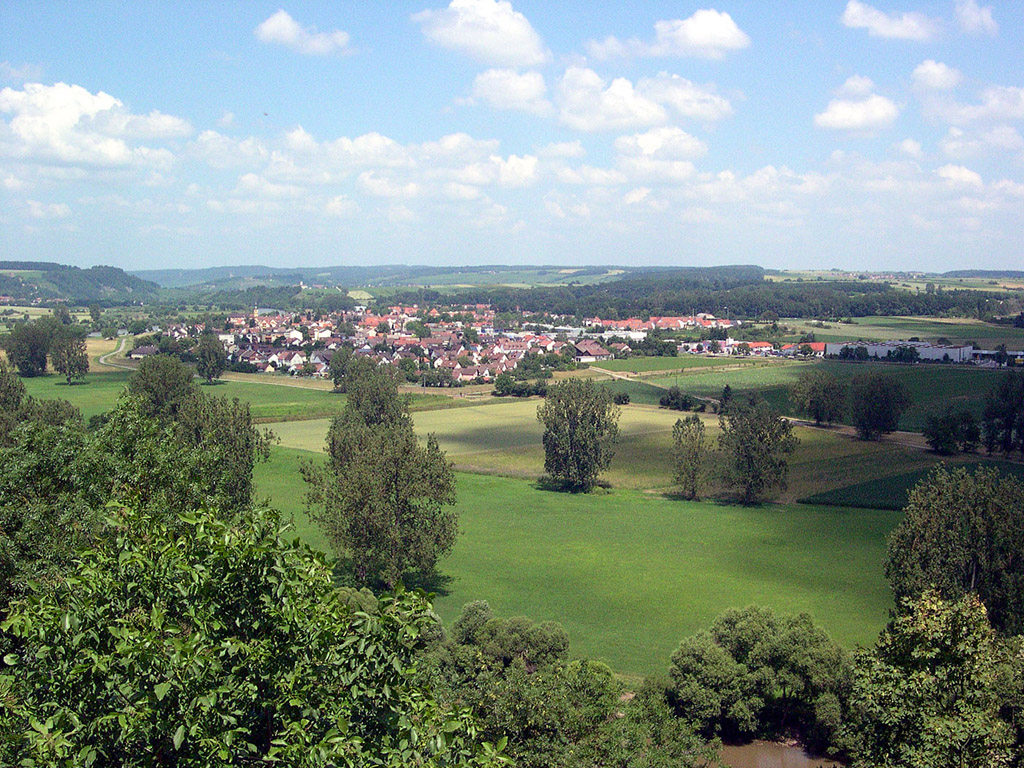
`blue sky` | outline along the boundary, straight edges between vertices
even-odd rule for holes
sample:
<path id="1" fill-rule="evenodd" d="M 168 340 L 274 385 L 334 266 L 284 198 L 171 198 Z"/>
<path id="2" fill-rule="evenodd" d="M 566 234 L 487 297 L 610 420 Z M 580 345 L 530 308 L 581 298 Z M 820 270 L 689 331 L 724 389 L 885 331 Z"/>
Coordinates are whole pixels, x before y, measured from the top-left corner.
<path id="1" fill-rule="evenodd" d="M 269 265 L 542 263 L 696 265 L 750 262 L 777 268 L 901 269 L 1024 268 L 1024 18 L 1019 3 L 978 0 L 700 3 L 455 0 L 446 2 L 93 2 L 75 3 L 7 1 L 0 6 L 0 258 L 110 264 L 135 269 L 260 263 Z"/>

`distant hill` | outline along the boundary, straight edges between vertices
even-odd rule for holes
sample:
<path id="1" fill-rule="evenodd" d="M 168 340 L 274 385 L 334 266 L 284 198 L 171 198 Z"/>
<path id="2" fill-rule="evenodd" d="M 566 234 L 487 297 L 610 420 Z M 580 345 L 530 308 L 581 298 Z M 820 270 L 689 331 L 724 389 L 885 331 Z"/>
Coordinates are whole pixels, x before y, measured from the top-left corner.
<path id="1" fill-rule="evenodd" d="M 0 261 L 0 296 L 7 297 L 15 303 L 31 303 L 35 301 L 64 301 L 82 306 L 93 302 L 108 305 L 151 301 L 155 296 L 160 287 L 154 283 L 129 274 L 119 268 L 107 266 L 95 266 L 88 269 L 48 262 Z"/>
<path id="2" fill-rule="evenodd" d="M 1024 278 L 1024 271 L 1018 270 L 957 270 L 943 273 L 942 276 L 948 278 L 962 278 L 1017 279 Z"/>
<path id="3" fill-rule="evenodd" d="M 594 266 L 568 268 L 563 265 L 532 265 L 430 266 L 397 264 L 376 266 L 348 266 L 283 268 L 251 265 L 198 269 L 152 270 L 132 271 L 133 275 L 156 283 L 164 288 L 188 288 L 199 287 L 222 290 L 242 290 L 259 285 L 271 287 L 298 284 L 336 286 L 397 286 L 410 287 L 444 285 L 523 285 L 587 283 L 612 281 L 643 272 L 660 272 L 665 268 L 649 268 Z"/>

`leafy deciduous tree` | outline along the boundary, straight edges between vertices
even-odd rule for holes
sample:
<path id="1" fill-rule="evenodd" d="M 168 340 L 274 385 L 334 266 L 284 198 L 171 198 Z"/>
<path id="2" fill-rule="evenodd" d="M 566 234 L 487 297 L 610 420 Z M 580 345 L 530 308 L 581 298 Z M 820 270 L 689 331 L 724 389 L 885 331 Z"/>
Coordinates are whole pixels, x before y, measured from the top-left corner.
<path id="1" fill-rule="evenodd" d="M 224 371 L 227 364 L 225 350 L 223 345 L 214 333 L 202 333 L 195 352 L 197 372 L 201 376 L 206 379 L 208 383 L 219 377 Z"/>
<path id="2" fill-rule="evenodd" d="M 942 455 L 950 455 L 959 451 L 972 452 L 976 450 L 980 440 L 980 429 L 972 413 L 964 408 L 956 410 L 948 406 L 944 412 L 929 414 L 922 432 L 927 442 L 933 451 Z"/>
<path id="3" fill-rule="evenodd" d="M 11 765 L 223 766 L 271 761 L 298 766 L 430 765 L 453 766 L 485 764 L 495 751 L 481 749 L 471 715 L 440 707 L 410 680 L 415 657 L 435 619 L 425 599 L 408 593 L 381 597 L 372 616 L 353 609 L 346 595 L 332 585 L 330 571 L 323 559 L 298 543 L 289 543 L 276 513 L 258 512 L 231 523 L 199 511 L 183 518 L 184 531 L 167 526 L 163 519 L 118 509 L 95 547 L 83 552 L 66 578 L 16 604 L 0 635 L 6 672 L 0 681 L 6 704 L 0 716 L 0 762 Z"/>
<path id="4" fill-rule="evenodd" d="M 916 597 L 929 588 L 936 588 L 946 599 L 958 599 L 968 593 L 976 593 L 986 605 L 993 627 L 1008 634 L 1024 634 L 1024 483 L 995 469 L 980 467 L 972 474 L 964 468 L 947 469 L 941 465 L 911 491 L 903 519 L 890 536 L 886 572 L 897 599 Z"/>
<path id="5" fill-rule="evenodd" d="M 861 439 L 870 440 L 879 440 L 882 434 L 893 432 L 897 429 L 901 415 L 912 404 L 905 384 L 893 376 L 879 373 L 868 373 L 853 377 L 850 386 L 850 412 L 852 421 Z"/>
<path id="6" fill-rule="evenodd" d="M 589 491 L 596 483 L 598 475 L 609 466 L 613 455 L 613 446 L 618 436 L 617 422 L 620 411 L 614 404 L 610 392 L 590 379 L 569 379 L 548 388 L 544 402 L 538 407 L 537 418 L 544 425 L 543 442 L 545 453 L 545 472 L 574 491 Z"/>
<path id="7" fill-rule="evenodd" d="M 685 419 L 677 419 L 673 427 L 673 452 L 674 480 L 681 489 L 683 496 L 688 499 L 698 499 L 702 494 L 707 481 L 708 469 L 707 465 L 710 446 L 706 438 L 704 422 L 694 413 Z"/>
<path id="8" fill-rule="evenodd" d="M 813 369 L 802 373 L 790 391 L 790 398 L 798 410 L 814 419 L 816 424 L 830 424 L 840 420 L 843 414 L 845 395 L 845 389 L 835 376 L 824 370 Z"/>
<path id="9" fill-rule="evenodd" d="M 63 329 L 52 339 L 50 347 L 50 356 L 55 370 L 64 376 L 69 385 L 76 379 L 84 378 L 89 369 L 89 357 L 84 332 L 68 327 Z"/>
<path id="10" fill-rule="evenodd" d="M 746 407 L 731 406 L 727 414 L 719 415 L 720 428 L 719 444 L 724 456 L 724 474 L 727 481 L 741 489 L 742 504 L 749 505 L 765 499 L 773 489 L 784 490 L 787 486 L 788 456 L 794 452 L 799 442 L 789 422 L 778 416 L 770 406 L 762 401 Z"/>

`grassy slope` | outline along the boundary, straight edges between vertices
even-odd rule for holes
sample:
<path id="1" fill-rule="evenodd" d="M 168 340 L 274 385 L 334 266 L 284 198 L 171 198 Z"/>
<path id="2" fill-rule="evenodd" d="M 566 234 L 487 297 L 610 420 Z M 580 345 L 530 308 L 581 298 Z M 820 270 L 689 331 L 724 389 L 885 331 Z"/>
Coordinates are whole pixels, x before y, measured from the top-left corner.
<path id="1" fill-rule="evenodd" d="M 439 567 L 450 580 L 435 606 L 447 623 L 454 619 L 465 602 L 485 598 L 500 615 L 522 614 L 561 622 L 571 634 L 573 652 L 606 660 L 620 673 L 643 674 L 663 671 L 675 646 L 685 636 L 705 626 L 726 607 L 759 603 L 787 611 L 810 611 L 844 645 L 870 644 L 886 619 L 891 600 L 882 572 L 886 535 L 898 518 L 896 513 L 793 505 L 771 505 L 755 509 L 668 500 L 661 496 L 620 489 L 605 495 L 569 495 L 542 491 L 524 480 L 458 473 L 461 535 L 453 552 Z M 271 462 L 257 468 L 257 487 L 295 520 L 298 534 L 315 546 L 324 546 L 323 538 L 302 512 L 302 484 L 295 469 L 305 452 L 276 447 Z"/>
<path id="2" fill-rule="evenodd" d="M 592 363 L 592 367 L 619 372 L 641 373 L 652 371 L 670 371 L 694 368 L 729 366 L 735 366 L 739 361 L 742 365 L 749 366 L 764 364 L 765 361 L 747 359 L 742 361 L 726 356 L 713 357 L 685 354 L 675 357 L 634 357 Z"/>

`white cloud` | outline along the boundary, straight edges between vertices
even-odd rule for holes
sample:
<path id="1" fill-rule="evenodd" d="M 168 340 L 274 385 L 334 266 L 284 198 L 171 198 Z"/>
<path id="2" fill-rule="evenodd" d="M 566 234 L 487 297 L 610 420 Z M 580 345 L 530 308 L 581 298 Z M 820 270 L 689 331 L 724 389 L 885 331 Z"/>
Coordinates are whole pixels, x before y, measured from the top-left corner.
<path id="1" fill-rule="evenodd" d="M 617 78 L 609 84 L 594 71 L 583 67 L 573 66 L 568 68 L 559 82 L 557 96 L 562 123 L 576 130 L 589 131 L 611 130 L 660 124 L 667 121 L 668 116 L 664 108 L 657 103 L 639 94 L 630 81 L 624 78 Z"/>
<path id="2" fill-rule="evenodd" d="M 651 192 L 650 188 L 644 187 L 638 187 L 627 193 L 623 198 L 623 202 L 628 205 L 633 205 L 641 202 L 648 198 Z"/>
<path id="3" fill-rule="evenodd" d="M 940 142 L 940 146 L 945 154 L 954 158 L 964 158 L 988 154 L 992 152 L 1018 152 L 1024 149 L 1024 139 L 1016 129 L 1007 125 L 1000 125 L 987 130 L 968 132 L 956 127 L 950 128 L 947 134 Z"/>
<path id="4" fill-rule="evenodd" d="M 24 82 L 41 80 L 43 76 L 43 68 L 36 65 L 28 64 L 24 64 L 20 66 L 15 66 L 6 61 L 0 62 L 0 79 L 13 82 Z"/>
<path id="5" fill-rule="evenodd" d="M 490 69 L 476 76 L 471 94 L 473 98 L 482 100 L 496 109 L 518 110 L 543 115 L 551 112 L 552 107 L 546 96 L 546 84 L 541 73 L 532 71 L 521 74 L 509 69 Z"/>
<path id="6" fill-rule="evenodd" d="M 940 109 L 944 117 L 951 123 L 959 125 L 984 122 L 998 122 L 1024 119 L 1024 88 L 1012 86 L 993 86 L 981 91 L 979 103 L 973 104 L 950 103 Z"/>
<path id="7" fill-rule="evenodd" d="M 732 114 L 732 106 L 727 99 L 697 85 L 678 75 L 661 72 L 655 77 L 640 79 L 637 84 L 637 91 L 651 100 L 673 108 L 678 114 L 684 117 L 709 121 L 715 121 Z"/>
<path id="8" fill-rule="evenodd" d="M 872 93 L 875 87 L 873 81 L 869 78 L 859 75 L 853 75 L 846 80 L 836 93 L 840 96 L 857 98 L 867 96 Z"/>
<path id="9" fill-rule="evenodd" d="M 994 36 L 998 33 L 998 25 L 992 15 L 992 6 L 979 7 L 975 0 L 958 0 L 956 4 L 956 17 L 961 30 L 969 34 L 986 34 Z"/>
<path id="10" fill-rule="evenodd" d="M 189 146 L 190 152 L 216 169 L 251 165 L 266 159 L 269 155 L 269 149 L 259 140 L 253 137 L 239 140 L 211 130 L 205 130 Z"/>
<path id="11" fill-rule="evenodd" d="M 703 156 L 708 148 L 702 141 L 674 126 L 653 128 L 647 132 L 619 137 L 615 142 L 615 148 L 622 155 L 630 157 L 644 157 L 673 160 L 686 160 Z"/>
<path id="12" fill-rule="evenodd" d="M 859 100 L 835 99 L 830 101 L 825 111 L 814 116 L 814 124 L 821 128 L 862 133 L 871 133 L 890 126 L 899 114 L 899 109 L 895 103 L 883 96 L 874 94 Z"/>
<path id="13" fill-rule="evenodd" d="M 235 189 L 231 194 L 242 197 L 252 197 L 269 199 L 296 198 L 303 194 L 303 189 L 297 186 L 274 183 L 255 173 L 250 172 L 243 175 L 239 178 Z"/>
<path id="14" fill-rule="evenodd" d="M 627 179 L 624 174 L 617 170 L 600 168 L 588 165 L 584 165 L 577 168 L 565 168 L 560 170 L 557 175 L 558 180 L 563 183 L 576 185 L 599 186 L 613 186 L 624 183 Z"/>
<path id="15" fill-rule="evenodd" d="M 233 112 L 225 110 L 222 115 L 217 121 L 217 126 L 221 128 L 229 128 L 234 124 L 235 116 Z"/>
<path id="16" fill-rule="evenodd" d="M 897 148 L 904 154 L 910 157 L 916 158 L 920 158 L 923 156 L 922 145 L 918 141 L 908 138 L 898 143 Z"/>
<path id="17" fill-rule="evenodd" d="M 579 140 L 568 142 L 558 142 L 550 143 L 541 148 L 538 153 L 541 157 L 550 158 L 578 158 L 586 155 L 586 151 L 582 144 Z"/>
<path id="18" fill-rule="evenodd" d="M 511 3 L 504 0 L 451 0 L 449 6 L 443 9 L 425 10 L 412 16 L 413 21 L 419 23 L 426 38 L 433 43 L 447 49 L 459 51 L 483 63 L 504 67 L 530 67 L 539 65 L 549 60 L 550 56 L 540 37 L 524 15 L 514 10 Z"/>
<path id="19" fill-rule="evenodd" d="M 915 68 L 912 74 L 913 81 L 916 86 L 936 90 L 950 90 L 956 88 L 962 80 L 962 74 L 959 70 L 950 67 L 943 63 L 928 59 L 923 62 Z"/>
<path id="20" fill-rule="evenodd" d="M 31 218 L 41 219 L 68 218 L 71 214 L 71 209 L 67 204 L 61 203 L 43 203 L 30 199 L 25 201 L 28 208 L 28 213 Z"/>
<path id="21" fill-rule="evenodd" d="M 522 156 L 510 155 L 506 161 L 499 157 L 491 158 L 498 165 L 498 179 L 500 184 L 509 187 L 519 187 L 528 185 L 536 179 L 538 159 L 534 156 Z"/>
<path id="22" fill-rule="evenodd" d="M 14 115 L 7 127 L 7 135 L 0 144 L 0 155 L 64 164 L 111 167 L 143 166 L 164 168 L 173 163 L 174 157 L 168 149 L 134 145 L 129 140 L 175 138 L 189 135 L 192 129 L 186 120 L 154 111 L 146 115 L 135 115 L 126 110 L 121 101 L 102 91 L 94 94 L 79 86 L 60 83 L 49 86 L 38 83 L 25 84 L 23 91 L 5 87 L 0 93 L 0 112 Z"/>
<path id="23" fill-rule="evenodd" d="M 278 10 L 256 28 L 255 35 L 261 42 L 282 45 L 305 55 L 325 55 L 336 52 L 348 52 L 349 36 L 347 32 L 340 30 L 329 32 L 316 32 L 315 27 L 304 28 L 284 10 Z"/>
<path id="24" fill-rule="evenodd" d="M 849 0 L 841 18 L 843 24 L 848 27 L 866 29 L 870 36 L 885 38 L 921 41 L 931 40 L 938 35 L 939 23 L 917 12 L 907 12 L 900 14 L 887 14 L 871 6 L 856 0 Z"/>
<path id="25" fill-rule="evenodd" d="M 977 187 L 979 188 L 984 186 L 981 176 L 977 173 L 963 166 L 948 164 L 936 170 L 937 175 L 951 184 L 959 186 Z"/>
<path id="26" fill-rule="evenodd" d="M 592 41 L 587 44 L 588 51 L 593 58 L 605 59 L 629 55 L 657 57 L 694 57 L 712 59 L 722 59 L 727 52 L 747 48 L 751 42 L 749 36 L 738 27 L 729 14 L 711 9 L 702 9 L 685 19 L 661 20 L 655 23 L 655 40 L 649 43 L 634 39 L 624 43 L 611 35 L 601 42 Z"/>
<path id="27" fill-rule="evenodd" d="M 355 202 L 343 195 L 339 195 L 330 198 L 326 202 L 323 209 L 325 214 L 334 217 L 345 217 L 350 215 L 358 210 L 358 206 Z"/>
<path id="28" fill-rule="evenodd" d="M 412 198 L 421 194 L 419 185 L 411 181 L 404 184 L 393 181 L 389 178 L 377 176 L 371 171 L 365 171 L 359 175 L 358 180 L 363 190 L 372 196 L 390 198 Z"/>

